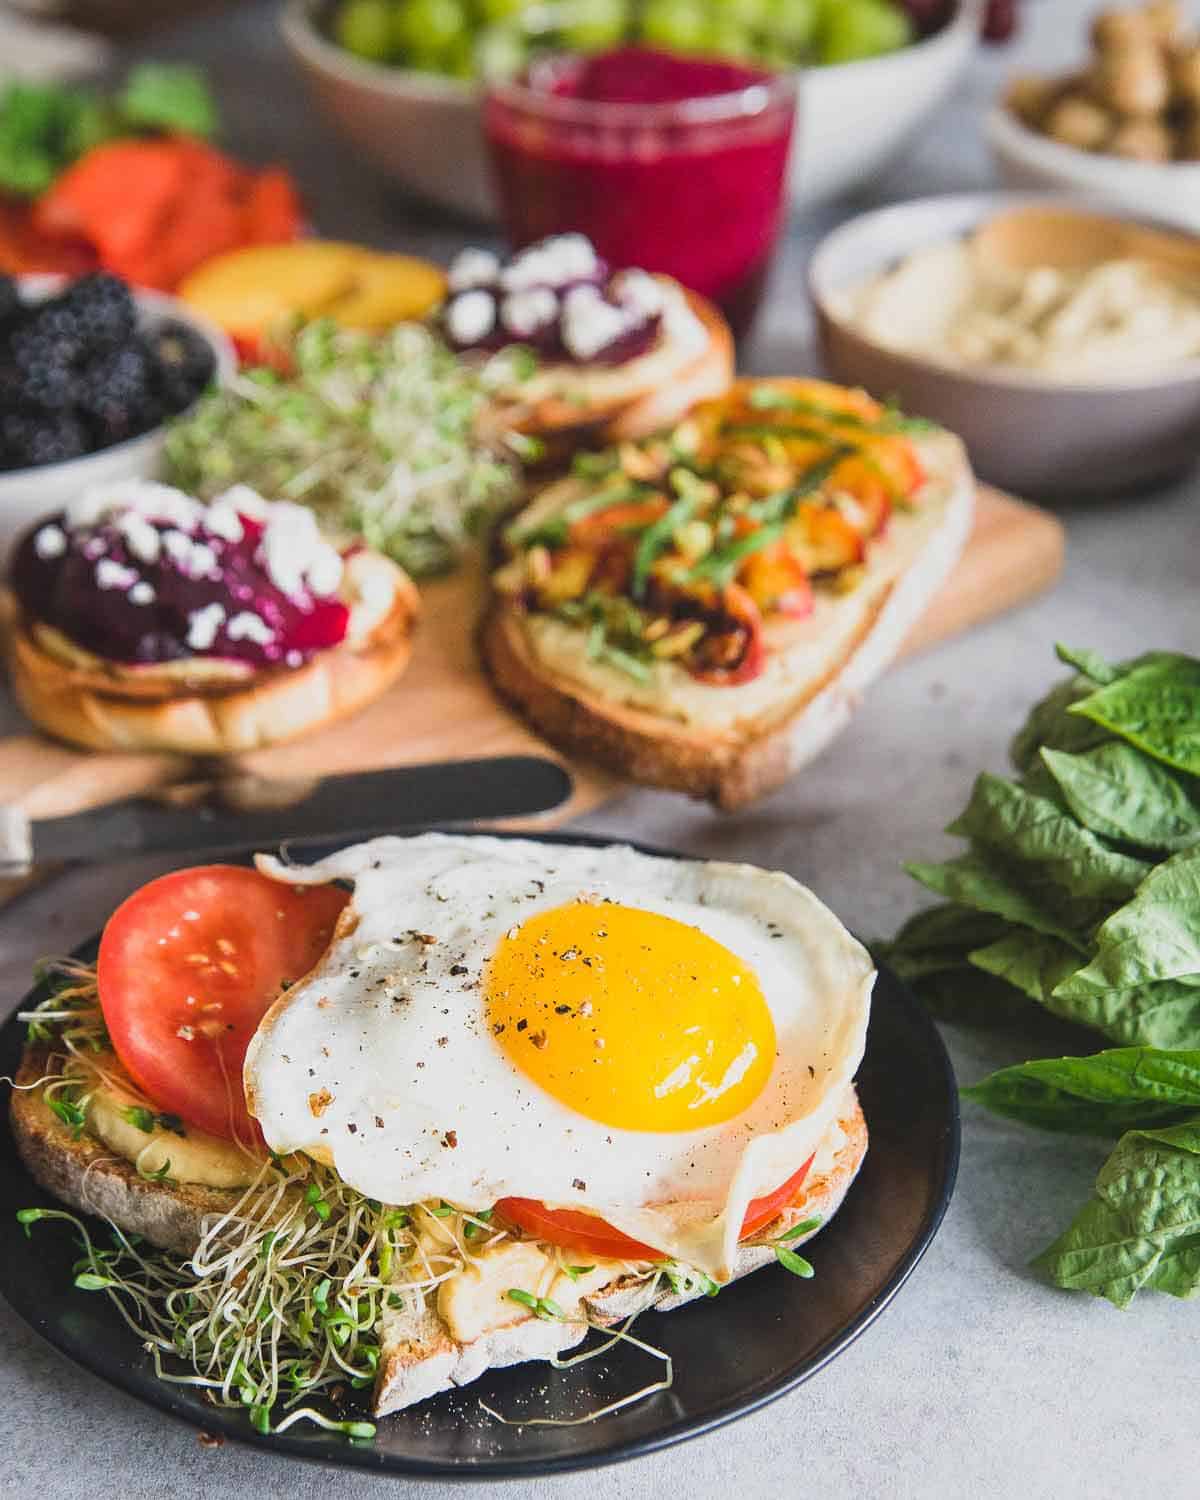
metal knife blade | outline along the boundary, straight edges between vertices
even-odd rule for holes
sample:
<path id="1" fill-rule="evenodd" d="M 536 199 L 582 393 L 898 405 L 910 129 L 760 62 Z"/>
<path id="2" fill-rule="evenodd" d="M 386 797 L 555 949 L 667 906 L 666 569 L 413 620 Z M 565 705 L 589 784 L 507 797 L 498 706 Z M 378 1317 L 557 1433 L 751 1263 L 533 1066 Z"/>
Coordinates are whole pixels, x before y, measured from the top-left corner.
<path id="1" fill-rule="evenodd" d="M 0 875 L 19 875 L 46 861 L 94 861 L 154 852 L 211 852 L 340 838 L 351 839 L 417 827 L 532 815 L 553 810 L 569 798 L 573 786 L 568 772 L 557 763 L 537 757 L 513 756 L 401 767 L 300 782 L 269 782 L 246 778 L 167 788 L 153 797 L 142 796 L 62 817 L 31 821 L 18 809 L 0 806 Z"/>

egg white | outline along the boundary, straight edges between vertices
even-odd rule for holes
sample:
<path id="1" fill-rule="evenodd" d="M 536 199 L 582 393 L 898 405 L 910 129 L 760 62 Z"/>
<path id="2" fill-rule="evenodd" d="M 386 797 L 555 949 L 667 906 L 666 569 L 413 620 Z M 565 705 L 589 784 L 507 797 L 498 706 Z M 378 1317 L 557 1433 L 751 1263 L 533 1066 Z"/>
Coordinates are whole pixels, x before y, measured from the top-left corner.
<path id="1" fill-rule="evenodd" d="M 391 1205 L 441 1199 L 476 1212 L 509 1195 L 592 1212 L 632 1236 L 723 1281 L 730 1275 L 746 1203 L 779 1187 L 818 1147 L 836 1120 L 863 1052 L 874 971 L 869 956 L 815 896 L 788 876 L 743 865 L 652 857 L 623 846 L 600 848 L 435 834 L 370 841 L 303 868 L 260 856 L 259 868 L 291 885 L 351 879 L 355 890 L 331 947 L 313 971 L 283 994 L 264 1020 L 248 1049 L 244 1078 L 249 1106 L 276 1152 L 306 1151 L 332 1164 L 348 1185 Z M 689 1132 L 640 1132 L 612 1128 L 575 1113 L 523 1075 L 491 1036 L 484 1014 L 483 969 L 501 937 L 536 912 L 568 904 L 585 895 L 659 913 L 700 929 L 753 967 L 775 1023 L 778 1051 L 768 1083 L 752 1105 L 728 1122 Z"/>

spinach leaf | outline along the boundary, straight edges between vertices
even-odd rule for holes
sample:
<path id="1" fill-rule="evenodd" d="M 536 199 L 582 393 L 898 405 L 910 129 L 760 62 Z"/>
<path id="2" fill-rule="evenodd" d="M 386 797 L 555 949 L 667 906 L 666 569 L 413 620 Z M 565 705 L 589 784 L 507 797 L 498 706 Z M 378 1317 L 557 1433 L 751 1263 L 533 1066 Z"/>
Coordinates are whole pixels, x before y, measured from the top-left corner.
<path id="1" fill-rule="evenodd" d="M 1066 665 L 1074 667 L 1079 674 L 1090 679 L 1094 683 L 1101 686 L 1106 685 L 1118 679 L 1126 669 L 1108 662 L 1096 652 L 1086 648 L 1072 648 L 1058 642 L 1054 648 L 1058 659 Z"/>
<path id="2" fill-rule="evenodd" d="M 1079 755 L 1070 755 L 1044 747 L 1039 756 L 1075 817 L 1095 834 L 1154 851 L 1174 852 L 1200 842 L 1200 782 L 1149 758 L 1127 742 L 1111 741 Z"/>
<path id="3" fill-rule="evenodd" d="M 1068 752 L 1076 752 L 1088 749 L 1112 737 L 1103 728 L 1071 712 L 1074 705 L 1090 697 L 1095 692 L 1095 684 L 1085 676 L 1076 676 L 1059 684 L 1031 710 L 1025 724 L 1013 739 L 1010 748 L 1010 759 L 1019 772 L 1027 772 L 1036 761 L 1038 751 L 1044 746 Z"/>
<path id="4" fill-rule="evenodd" d="M 1072 984 L 1073 976 L 1063 982 L 1046 1002 L 1047 1007 L 1062 1018 L 1098 1029 L 1114 1042 L 1130 1045 L 1145 1045 L 1163 1048 L 1200 1048 L 1200 988 L 1173 980 L 1162 981 L 1136 989 L 1076 992 Z"/>
<path id="5" fill-rule="evenodd" d="M 911 978 L 909 984 L 932 1017 L 943 1023 L 985 1028 L 1010 1024 L 1031 1013 L 1032 1007 L 1027 997 L 1011 985 L 966 963 Z"/>
<path id="6" fill-rule="evenodd" d="M 999 1070 L 961 1093 L 997 1114 L 1048 1130 L 1094 1134 L 1119 1134 L 1130 1129 L 1176 1121 L 1200 1108 L 1200 1050 L 1176 1051 L 1137 1047 L 1106 1050 L 1091 1056 L 1037 1060 Z"/>
<path id="7" fill-rule="evenodd" d="M 965 967 L 967 953 L 973 948 L 995 941 L 1010 931 L 1010 925 L 999 916 L 944 903 L 917 913 L 901 929 L 891 943 L 875 945 L 874 950 L 878 957 L 889 964 L 904 978 L 911 979 L 948 969 Z"/>
<path id="8" fill-rule="evenodd" d="M 1135 989 L 1160 980 L 1174 979 L 1191 986 L 1200 986 L 1200 846 L 1180 852 L 1154 868 L 1140 884 L 1133 899 L 1125 903 L 1100 926 L 1096 934 L 1097 954 L 1090 964 L 1069 980 L 1062 990 L 1073 997 L 1113 989 Z"/>
<path id="9" fill-rule="evenodd" d="M 1067 712 L 1076 717 L 1082 717 L 1175 768 L 1200 776 L 1200 659 L 1166 653 L 1153 653 L 1138 660 L 1124 676 L 1069 706 Z"/>
<path id="10" fill-rule="evenodd" d="M 1186 1298 L 1200 1292 L 1200 1115 L 1164 1129 L 1138 1130 L 1125 1134 L 1098 1175 L 1094 1198 L 1083 1208 L 1069 1229 L 1034 1261 L 1060 1287 L 1085 1290 L 1125 1308 L 1141 1288 L 1149 1287 Z"/>
<path id="11" fill-rule="evenodd" d="M 1003 856 L 1036 865 L 1038 882 L 1061 890 L 1061 904 L 1082 898 L 1110 902 L 1128 899 L 1151 868 L 1143 861 L 1114 851 L 1052 803 L 992 774 L 984 773 L 978 777 L 967 809 L 946 831 L 974 840 Z"/>
<path id="12" fill-rule="evenodd" d="M 1075 947 L 1053 936 L 1016 928 L 992 944 L 970 951 L 969 961 L 983 971 L 1005 980 L 1033 1000 L 1058 1014 L 1063 1014 L 1053 1002 L 1055 987 L 1080 967 L 1080 953 Z M 1071 1014 L 1066 1019 L 1077 1020 L 1078 1016 Z"/>
<path id="13" fill-rule="evenodd" d="M 993 913 L 1019 926 L 1062 939 L 1085 953 L 1089 950 L 1079 931 L 1056 914 L 1051 905 L 1046 901 L 1035 871 L 1025 868 L 1015 869 L 990 850 L 975 850 L 943 864 L 910 863 L 905 865 L 907 872 L 937 895 L 979 912 Z M 1107 906 L 1093 902 L 1087 911 L 1086 927 L 1102 919 Z"/>

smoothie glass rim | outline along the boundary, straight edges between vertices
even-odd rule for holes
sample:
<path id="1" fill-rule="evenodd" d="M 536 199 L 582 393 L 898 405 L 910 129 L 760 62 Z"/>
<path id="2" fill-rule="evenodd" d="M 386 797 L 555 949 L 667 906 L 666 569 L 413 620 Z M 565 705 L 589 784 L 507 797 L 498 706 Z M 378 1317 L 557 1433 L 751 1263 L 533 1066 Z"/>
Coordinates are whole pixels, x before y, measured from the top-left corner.
<path id="1" fill-rule="evenodd" d="M 619 129 L 750 122 L 777 107 L 797 107 L 801 75 L 795 70 L 772 71 L 733 60 L 696 57 L 699 62 L 723 62 L 743 69 L 751 81 L 737 88 L 668 101 L 598 101 L 560 93 L 531 81 L 545 76 L 548 80 L 587 59 L 584 53 L 562 51 L 538 58 L 522 77 L 487 76 L 482 81 L 485 104 L 494 101 L 527 114 L 539 114 L 562 125 Z M 637 48 L 641 52 L 654 53 L 661 49 Z"/>

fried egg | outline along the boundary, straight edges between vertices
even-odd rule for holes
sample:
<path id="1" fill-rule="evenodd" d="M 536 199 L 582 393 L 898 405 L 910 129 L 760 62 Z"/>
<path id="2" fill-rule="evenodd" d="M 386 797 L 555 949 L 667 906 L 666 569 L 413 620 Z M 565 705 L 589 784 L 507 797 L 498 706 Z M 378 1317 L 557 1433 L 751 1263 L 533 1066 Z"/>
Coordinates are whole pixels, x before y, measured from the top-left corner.
<path id="1" fill-rule="evenodd" d="M 308 1151 L 363 1194 L 393 1205 L 440 1199 L 476 1212 L 509 1195 L 593 1213 L 631 1237 L 720 1280 L 729 1278 L 746 1204 L 785 1183 L 834 1129 L 864 1048 L 874 970 L 868 955 L 815 896 L 788 876 L 739 865 L 650 856 L 626 847 L 592 847 L 434 834 L 374 840 L 302 868 L 260 856 L 264 872 L 292 885 L 346 879 L 355 887 L 333 942 L 316 969 L 281 995 L 253 1038 L 244 1066 L 247 1100 L 274 1151 Z"/>

